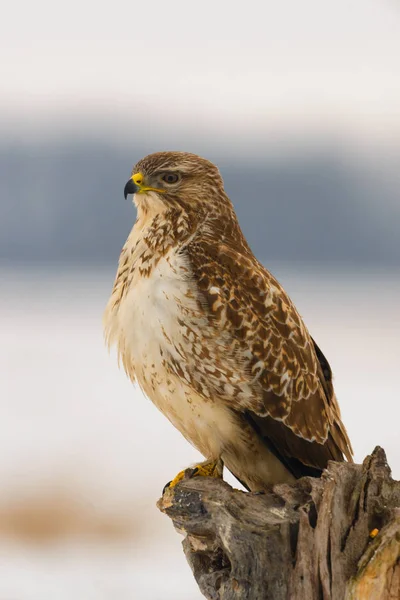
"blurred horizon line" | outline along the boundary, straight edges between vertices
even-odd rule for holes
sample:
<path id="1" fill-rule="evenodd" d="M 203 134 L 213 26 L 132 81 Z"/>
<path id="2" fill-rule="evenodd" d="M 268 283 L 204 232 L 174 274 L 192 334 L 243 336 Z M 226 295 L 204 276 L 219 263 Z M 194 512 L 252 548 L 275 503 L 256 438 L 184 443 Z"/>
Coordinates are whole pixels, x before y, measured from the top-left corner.
<path id="1" fill-rule="evenodd" d="M 96 139 L 107 140 L 110 144 L 127 145 L 143 141 L 145 146 L 155 145 L 158 149 L 191 151 L 190 145 L 195 145 L 203 151 L 226 156 L 228 160 L 246 156 L 253 161 L 262 159 L 261 153 L 267 158 L 298 158 L 302 152 L 309 154 L 336 151 L 348 158 L 365 159 L 372 155 L 375 160 L 378 151 L 391 157 L 400 155 L 400 122 L 393 121 L 392 115 L 380 115 L 381 119 L 363 123 L 348 114 L 299 114 L 277 116 L 272 114 L 250 119 L 214 119 L 194 114 L 163 114 L 136 107 L 133 116 L 126 111 L 113 110 L 105 106 L 95 107 L 83 104 L 79 106 L 34 111 L 30 113 L 19 110 L 3 107 L 0 119 L 0 133 L 2 144 L 50 142 L 59 137 L 76 141 L 82 136 L 87 143 Z"/>

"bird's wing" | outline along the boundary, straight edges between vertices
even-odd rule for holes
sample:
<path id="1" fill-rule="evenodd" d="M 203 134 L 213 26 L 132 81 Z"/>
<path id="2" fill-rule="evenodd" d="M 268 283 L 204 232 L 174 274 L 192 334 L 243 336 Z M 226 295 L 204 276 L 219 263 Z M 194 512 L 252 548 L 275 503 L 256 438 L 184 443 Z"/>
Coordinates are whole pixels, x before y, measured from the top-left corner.
<path id="1" fill-rule="evenodd" d="M 214 386 L 213 392 L 226 402 L 232 402 L 232 408 L 239 410 L 264 439 L 271 449 L 297 477 L 304 474 L 303 465 L 319 470 L 325 468 L 328 460 L 343 460 L 343 456 L 352 461 L 351 444 L 341 420 L 339 407 L 333 390 L 331 369 L 326 359 L 311 337 L 294 305 L 274 277 L 259 263 L 248 249 L 236 251 L 232 246 L 206 237 L 194 239 L 184 250 L 190 264 L 192 275 L 197 285 L 213 336 L 208 335 L 208 344 L 220 344 L 220 349 L 213 356 L 221 355 L 221 347 L 226 353 L 213 367 L 218 373 L 219 381 L 225 381 L 232 375 L 225 386 Z M 232 365 L 233 356 L 236 374 L 224 372 L 224 365 Z"/>

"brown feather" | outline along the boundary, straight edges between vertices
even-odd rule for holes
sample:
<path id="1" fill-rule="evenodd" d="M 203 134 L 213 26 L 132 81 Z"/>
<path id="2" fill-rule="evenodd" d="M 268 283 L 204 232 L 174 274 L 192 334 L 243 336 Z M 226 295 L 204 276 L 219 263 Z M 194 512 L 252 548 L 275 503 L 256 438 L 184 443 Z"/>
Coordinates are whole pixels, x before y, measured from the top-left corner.
<path id="1" fill-rule="evenodd" d="M 209 290 L 222 287 L 221 301 L 211 323 L 216 330 L 221 327 L 237 341 L 233 346 L 233 352 L 245 352 L 248 359 L 245 369 L 250 376 L 261 361 L 263 366 L 252 386 L 254 391 L 250 398 L 242 399 L 239 395 L 228 399 L 233 410 L 243 412 L 274 452 L 296 476 L 325 468 L 328 460 L 352 459 L 352 449 L 340 416 L 340 412 L 333 390 L 331 369 L 324 355 L 312 339 L 294 306 L 282 288 L 270 273 L 262 267 L 249 251 L 247 244 L 237 244 L 238 226 L 234 222 L 233 233 L 236 249 L 226 236 L 223 244 L 211 243 L 208 234 L 196 239 L 184 250 L 188 253 L 193 274 L 198 282 L 208 308 L 212 315 L 215 299 Z"/>
<path id="2" fill-rule="evenodd" d="M 113 291 L 105 315 L 106 334 L 109 343 L 116 342 L 124 366 L 131 379 L 136 378 L 149 397 L 207 458 L 222 456 L 228 467 L 251 489 L 263 489 L 272 482 L 292 480 L 292 476 L 318 475 L 330 459 L 351 461 L 351 446 L 342 422 L 332 383 L 332 374 L 328 361 L 312 338 L 293 304 L 279 283 L 255 258 L 241 231 L 232 205 L 225 192 L 219 170 L 210 162 L 189 153 L 164 152 L 147 156 L 135 166 L 134 173 L 140 172 L 151 192 L 137 195 L 138 220 L 124 247 Z M 164 185 L 163 173 L 168 170 L 178 174 L 178 183 L 172 188 Z"/>

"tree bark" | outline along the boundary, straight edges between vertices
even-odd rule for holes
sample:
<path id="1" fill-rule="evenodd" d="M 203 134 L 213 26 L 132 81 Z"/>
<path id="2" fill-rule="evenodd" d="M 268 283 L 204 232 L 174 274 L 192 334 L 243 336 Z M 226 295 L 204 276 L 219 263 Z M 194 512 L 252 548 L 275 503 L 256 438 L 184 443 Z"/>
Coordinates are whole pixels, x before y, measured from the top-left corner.
<path id="1" fill-rule="evenodd" d="M 201 477 L 184 479 L 172 489 L 168 488 L 158 503 L 159 509 L 171 518 L 176 529 L 184 535 L 183 548 L 201 592 L 210 600 L 400 600 L 400 482 L 393 481 L 384 451 L 378 446 L 362 465 L 331 462 L 321 478 L 302 478 L 293 485 L 279 485 L 263 495 L 235 490 L 222 480 Z"/>

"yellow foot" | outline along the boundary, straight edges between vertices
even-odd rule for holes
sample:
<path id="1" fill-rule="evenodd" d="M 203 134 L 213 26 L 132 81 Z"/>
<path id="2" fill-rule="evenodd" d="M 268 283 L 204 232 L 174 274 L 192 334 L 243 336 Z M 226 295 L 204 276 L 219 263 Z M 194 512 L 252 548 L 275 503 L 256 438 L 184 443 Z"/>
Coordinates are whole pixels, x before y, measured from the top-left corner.
<path id="1" fill-rule="evenodd" d="M 189 479 L 200 476 L 207 477 L 222 478 L 223 470 L 223 463 L 222 459 L 218 459 L 215 461 L 206 461 L 197 465 L 188 468 L 180 472 L 175 476 L 173 480 L 166 484 L 163 489 L 163 495 L 167 488 L 175 487 L 177 483 L 185 479 Z"/>

